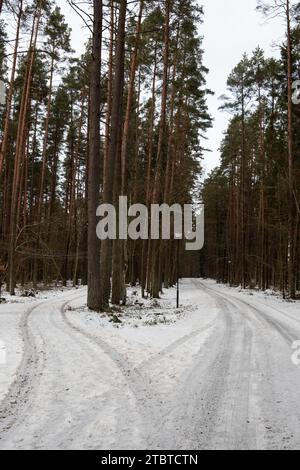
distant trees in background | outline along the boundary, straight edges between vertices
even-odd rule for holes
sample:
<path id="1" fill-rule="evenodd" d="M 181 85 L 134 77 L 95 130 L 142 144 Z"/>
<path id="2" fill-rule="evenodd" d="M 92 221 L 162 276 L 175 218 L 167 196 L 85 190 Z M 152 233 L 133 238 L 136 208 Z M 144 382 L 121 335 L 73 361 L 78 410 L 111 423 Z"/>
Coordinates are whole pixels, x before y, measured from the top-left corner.
<path id="1" fill-rule="evenodd" d="M 69 24 L 54 1 L 46 0 L 11 0 L 4 3 L 1 12 L 0 42 L 1 78 L 6 84 L 6 104 L 0 109 L 0 252 L 3 263 L 7 265 L 6 281 L 10 292 L 14 293 L 16 283 L 63 281 L 64 285 L 70 278 L 76 286 L 79 277 L 89 284 L 88 305 L 95 310 L 107 310 L 111 298 L 116 305 L 126 300 L 126 283 L 141 284 L 143 291 L 157 297 L 163 286 L 171 286 L 177 278 L 176 263 L 177 243 L 138 241 L 99 242 L 96 237 L 96 207 L 102 202 L 116 203 L 120 195 L 127 195 L 131 204 L 137 202 L 149 205 L 153 202 L 188 203 L 199 197 L 203 135 L 211 123 L 206 104 L 207 91 L 201 37 L 202 9 L 195 0 L 114 1 L 70 2 L 92 33 L 83 57 L 77 58 L 71 48 Z"/>
<path id="2" fill-rule="evenodd" d="M 292 82 L 300 79 L 300 29 L 299 25 L 300 5 L 283 0 L 264 5 L 260 3 L 260 8 L 267 15 L 281 15 L 286 25 L 286 39 L 281 48 L 281 59 L 267 58 L 261 49 L 257 48 L 250 57 L 245 54 L 228 79 L 228 97 L 223 97 L 223 109 L 231 112 L 232 116 L 221 147 L 221 165 L 213 171 L 204 184 L 203 197 L 206 208 L 206 246 L 202 261 L 205 275 L 233 285 L 256 286 L 264 290 L 275 287 L 293 299 L 300 288 L 300 116 L 300 106 L 292 103 Z"/>

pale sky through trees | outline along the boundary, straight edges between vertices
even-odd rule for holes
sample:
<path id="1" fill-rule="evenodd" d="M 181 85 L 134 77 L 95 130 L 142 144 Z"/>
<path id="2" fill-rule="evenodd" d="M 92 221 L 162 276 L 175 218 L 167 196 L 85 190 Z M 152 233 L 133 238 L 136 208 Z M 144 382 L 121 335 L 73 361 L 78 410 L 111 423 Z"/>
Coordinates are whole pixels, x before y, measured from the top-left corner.
<path id="1" fill-rule="evenodd" d="M 208 133 L 208 146 L 213 152 L 208 154 L 205 159 L 205 165 L 208 170 L 212 169 L 218 164 L 219 158 L 218 148 L 222 139 L 222 134 L 226 129 L 230 116 L 226 113 L 218 111 L 220 104 L 219 97 L 226 93 L 226 85 L 227 77 L 240 60 L 244 52 L 250 53 L 259 45 L 265 52 L 267 56 L 279 55 L 278 45 L 284 38 L 284 28 L 279 19 L 265 20 L 260 13 L 256 11 L 257 0 L 198 0 L 203 5 L 205 10 L 204 24 L 202 26 L 204 37 L 205 64 L 210 70 L 207 80 L 209 86 L 215 93 L 215 97 L 208 97 L 209 110 L 215 119 L 214 126 Z"/>
<path id="2" fill-rule="evenodd" d="M 205 65 L 211 70 L 206 80 L 208 87 L 215 92 L 215 96 L 208 98 L 209 111 L 214 118 L 214 128 L 208 131 L 206 146 L 213 151 L 205 154 L 204 167 L 210 172 L 219 162 L 219 148 L 223 133 L 227 127 L 229 115 L 218 110 L 220 103 L 219 97 L 226 92 L 226 80 L 231 71 L 240 60 L 244 52 L 251 53 L 258 45 L 264 49 L 267 56 L 275 56 L 279 54 L 277 45 L 284 39 L 284 28 L 279 19 L 265 20 L 260 13 L 255 10 L 258 0 L 199 0 L 199 4 L 203 5 L 205 11 L 204 24 L 200 26 L 204 36 Z M 72 39 L 72 47 L 79 52 L 83 52 L 88 33 L 81 20 L 72 10 L 65 0 L 61 0 L 61 7 L 73 30 Z"/>

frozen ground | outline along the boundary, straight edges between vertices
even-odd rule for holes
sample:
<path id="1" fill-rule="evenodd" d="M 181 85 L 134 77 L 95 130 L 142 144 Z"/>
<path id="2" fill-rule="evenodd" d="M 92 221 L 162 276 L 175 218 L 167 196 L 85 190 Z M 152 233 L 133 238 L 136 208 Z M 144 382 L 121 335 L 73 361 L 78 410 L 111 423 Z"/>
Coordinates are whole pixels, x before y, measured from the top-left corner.
<path id="1" fill-rule="evenodd" d="M 300 449 L 300 367 L 294 359 L 299 357 L 292 348 L 294 342 L 300 339 L 300 304 L 285 302 L 271 295 L 242 293 L 237 290 L 217 285 L 213 281 L 183 280 L 182 285 L 181 309 L 174 309 L 175 291 L 169 291 L 159 303 L 148 301 L 142 302 L 131 291 L 130 306 L 126 311 L 118 311 L 108 318 L 88 311 L 84 306 L 86 291 L 82 289 L 42 295 L 37 299 L 0 305 L 0 344 L 5 345 L 6 360 L 0 355 L 0 449 L 189 449 Z"/>

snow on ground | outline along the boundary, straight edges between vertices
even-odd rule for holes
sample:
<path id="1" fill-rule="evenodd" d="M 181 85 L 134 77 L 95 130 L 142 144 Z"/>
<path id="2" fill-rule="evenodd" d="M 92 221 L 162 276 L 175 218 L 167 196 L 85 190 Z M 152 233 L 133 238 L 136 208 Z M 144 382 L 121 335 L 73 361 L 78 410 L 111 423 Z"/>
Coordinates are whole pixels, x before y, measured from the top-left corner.
<path id="1" fill-rule="evenodd" d="M 162 351 L 166 352 L 171 344 L 176 344 L 185 358 L 197 355 L 215 324 L 219 309 L 214 299 L 204 292 L 200 298 L 192 284 L 187 280 L 181 281 L 180 308 L 176 310 L 176 289 L 165 290 L 160 300 L 138 300 L 139 306 L 135 305 L 135 300 L 134 290 L 129 289 L 129 306 L 125 308 L 121 314 L 117 312 L 117 317 L 121 320 L 121 324 L 112 323 L 109 317 L 89 311 L 82 305 L 82 299 L 70 303 L 71 307 L 67 312 L 68 319 L 79 328 L 95 336 L 100 335 L 104 340 L 109 342 L 120 354 L 125 354 L 132 364 L 138 366 L 145 362 L 151 363 L 151 358 L 159 355 Z M 180 375 L 185 361 L 177 362 L 177 356 L 173 357 L 171 350 L 169 354 L 165 354 L 163 360 L 166 366 L 157 372 L 158 380 L 170 381 Z M 190 335 L 190 340 L 181 345 L 175 342 Z M 201 337 L 199 340 L 199 332 L 203 332 Z"/>
<path id="2" fill-rule="evenodd" d="M 19 325 L 22 314 L 24 310 L 24 304 L 10 304 L 0 304 L 0 347 L 2 351 L 0 358 L 0 402 L 4 397 L 12 381 L 14 380 L 16 371 L 22 358 L 22 339 L 19 330 Z"/>
<path id="3" fill-rule="evenodd" d="M 85 306 L 86 289 L 56 293 L 46 292 L 38 300 L 18 298 L 9 299 L 8 303 L 0 306 L 0 335 L 6 343 L 7 363 L 1 365 L 0 401 L 9 392 L 0 413 L 0 438 L 2 417 L 4 429 L 10 429 L 12 416 L 25 413 L 17 429 L 8 433 L 7 448 L 60 448 L 59 439 L 64 435 L 64 448 L 99 448 L 99 437 L 97 433 L 100 428 L 106 431 L 101 437 L 101 448 L 144 447 L 142 436 L 150 426 L 140 422 L 151 422 L 156 394 L 150 390 L 159 390 L 159 403 L 166 401 L 173 388 L 184 383 L 187 362 L 193 362 L 214 327 L 219 310 L 214 300 L 204 292 L 200 299 L 190 281 L 181 281 L 181 305 L 178 310 L 173 307 L 176 303 L 176 289 L 165 292 L 160 301 L 142 301 L 130 290 L 129 306 L 123 311 L 115 312 L 122 324 L 110 323 L 110 317 L 88 311 Z M 63 430 L 65 426 L 86 431 L 84 441 L 81 435 L 79 441 Z M 150 379 L 141 372 L 145 367 L 152 372 Z M 58 432 L 58 423 L 61 419 L 63 429 Z M 120 417 L 124 409 L 128 409 L 127 414 Z M 142 412 L 137 410 L 145 405 L 146 409 Z M 101 416 L 96 419 L 97 412 L 101 409 Z M 8 390 L 14 379 L 16 383 Z M 35 436 L 40 436 L 37 444 Z"/>
<path id="4" fill-rule="evenodd" d="M 205 285 L 217 290 L 226 295 L 226 293 L 239 299 L 242 299 L 258 307 L 265 307 L 266 311 L 276 315 L 276 312 L 296 320 L 300 321 L 300 301 L 292 301 L 287 299 L 283 299 L 281 294 L 279 292 L 270 289 L 263 292 L 256 289 L 243 289 L 240 287 L 229 287 L 228 285 L 220 284 L 213 280 L 205 280 Z"/>
<path id="5" fill-rule="evenodd" d="M 293 341 L 300 340 L 300 315 L 299 302 L 286 302 L 273 295 L 231 288 L 208 281 L 191 279 L 181 281 L 180 309 L 176 310 L 176 289 L 165 291 L 160 301 L 142 300 L 135 289 L 130 289 L 128 307 L 115 309 L 107 316 L 86 309 L 86 289 L 44 292 L 35 299 L 8 298 L 6 304 L 0 305 L 0 355 L 2 341 L 6 347 L 6 361 L 0 365 L 0 449 L 188 449 L 300 449 L 300 414 L 298 403 L 300 384 L 300 368 L 291 362 Z"/>
<path id="6" fill-rule="evenodd" d="M 34 297 L 23 297 L 24 289 L 18 288 L 15 296 L 11 296 L 6 292 L 2 290 L 1 298 L 5 299 L 5 303 L 0 303 L 0 348 L 2 352 L 0 358 L 0 402 L 4 398 L 8 391 L 10 386 L 15 379 L 17 370 L 22 359 L 23 347 L 23 342 L 20 324 L 23 316 L 27 309 L 31 308 L 42 302 L 64 296 L 66 292 L 75 291 L 75 289 L 63 288 L 39 291 L 35 291 Z"/>

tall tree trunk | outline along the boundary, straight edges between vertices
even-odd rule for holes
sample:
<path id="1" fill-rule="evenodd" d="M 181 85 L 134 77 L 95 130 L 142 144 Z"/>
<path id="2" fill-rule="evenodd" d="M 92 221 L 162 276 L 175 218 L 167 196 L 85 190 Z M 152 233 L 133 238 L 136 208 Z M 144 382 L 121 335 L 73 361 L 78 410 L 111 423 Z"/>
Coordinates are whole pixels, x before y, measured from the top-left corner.
<path id="1" fill-rule="evenodd" d="M 122 106 L 123 96 L 124 74 L 125 42 L 125 30 L 126 18 L 127 0 L 120 0 L 120 8 L 116 48 L 115 61 L 115 70 L 113 88 L 113 93 L 111 121 L 111 133 L 109 146 L 108 161 L 105 170 L 104 181 L 103 200 L 104 204 L 112 204 L 114 197 L 114 180 L 116 163 L 118 156 L 118 144 L 120 129 L 122 122 Z M 108 309 L 111 291 L 112 255 L 112 240 L 104 240 L 101 244 L 101 259 L 100 263 L 101 267 L 101 288 L 102 310 Z"/>
<path id="2" fill-rule="evenodd" d="M 149 118 L 148 146 L 148 150 L 147 154 L 148 158 L 147 165 L 147 169 L 146 190 L 145 194 L 146 200 L 146 204 L 149 210 L 151 202 L 152 196 L 152 169 L 153 157 L 154 135 L 154 121 L 155 117 L 156 97 L 156 86 L 157 64 L 157 45 L 156 43 L 154 54 L 154 66 L 152 84 L 152 93 L 151 106 Z M 145 288 L 148 292 L 150 291 L 151 279 L 150 273 L 151 273 L 151 239 L 143 241 L 143 251 L 142 255 L 143 265 L 146 260 L 146 267 L 142 266 L 143 273 L 142 274 L 142 296 L 145 297 Z"/>
<path id="3" fill-rule="evenodd" d="M 288 228 L 289 238 L 288 242 L 289 246 L 288 251 L 288 265 L 289 287 L 289 292 L 292 299 L 296 299 L 295 270 L 295 257 L 294 234 L 294 218 L 295 214 L 294 207 L 295 206 L 294 199 L 294 182 L 293 167 L 294 163 L 293 158 L 293 130 L 292 107 L 292 49 L 291 26 L 290 0 L 286 0 L 286 7 L 287 31 L 287 69 L 288 91 L 288 175 L 289 197 L 289 215 Z"/>
<path id="4" fill-rule="evenodd" d="M 90 82 L 89 113 L 89 154 L 88 177 L 88 297 L 87 302 L 90 309 L 97 311 L 101 310 L 101 304 L 100 285 L 101 281 L 100 272 L 100 241 L 98 240 L 96 231 L 97 219 L 96 214 L 100 196 L 100 121 L 101 75 L 102 41 L 103 7 L 103 2 L 98 0 L 94 0 L 93 5 L 94 11 L 93 34 L 93 48 L 91 69 Z"/>
<path id="5" fill-rule="evenodd" d="M 160 203 L 162 175 L 163 153 L 163 145 L 165 137 L 167 105 L 168 82 L 169 60 L 170 25 L 171 0 L 165 0 L 165 16 L 164 39 L 164 59 L 163 82 L 162 88 L 161 111 L 159 131 L 159 135 L 155 174 L 152 202 L 156 204 Z M 159 255 L 160 249 L 160 241 L 157 240 L 152 242 L 152 257 L 153 261 L 152 266 L 152 282 L 151 291 L 153 298 L 158 298 L 159 296 L 161 284 L 160 267 L 160 259 Z"/>
<path id="6" fill-rule="evenodd" d="M 42 159 L 42 163 L 41 172 L 39 180 L 39 187 L 37 207 L 36 220 L 35 222 L 37 226 L 36 239 L 36 249 L 38 250 L 40 245 L 41 239 L 41 231 L 42 215 L 44 195 L 45 185 L 45 180 L 47 165 L 47 152 L 48 148 L 49 128 L 50 114 L 51 110 L 52 98 L 53 85 L 54 71 L 54 51 L 52 51 L 51 63 L 50 70 L 50 76 L 48 96 L 46 116 L 45 125 L 45 129 L 43 142 Z M 34 263 L 34 286 L 37 282 L 38 258 L 35 258 Z"/>
<path id="7" fill-rule="evenodd" d="M 244 91 L 243 89 L 241 98 L 242 102 L 241 104 L 242 106 L 241 125 L 242 129 L 242 146 L 241 175 L 241 197 L 240 201 L 241 215 L 240 240 L 241 254 L 240 252 L 241 270 L 241 284 L 244 289 L 246 288 L 246 207 L 247 203 L 246 188 L 246 168 L 247 164 L 246 159 L 246 140 L 245 107 L 245 100 Z"/>
<path id="8" fill-rule="evenodd" d="M 26 119 L 29 105 L 32 80 L 33 67 L 35 58 L 37 38 L 39 30 L 42 11 L 41 6 L 42 2 L 39 2 L 35 11 L 31 35 L 30 45 L 23 89 L 19 114 L 19 119 L 16 144 L 12 193 L 10 224 L 10 236 L 9 259 L 9 290 L 12 296 L 15 292 L 15 254 L 16 246 L 17 210 L 21 172 L 23 160 L 25 139 Z"/>
<path id="9" fill-rule="evenodd" d="M 78 125 L 78 131 L 76 144 L 73 152 L 73 149 L 70 156 L 70 170 L 69 179 L 70 183 L 69 188 L 69 204 L 67 204 L 68 210 L 67 216 L 66 231 L 65 263 L 63 271 L 65 274 L 64 278 L 67 279 L 68 268 L 69 264 L 69 258 L 71 253 L 72 239 L 72 233 L 75 233 L 75 242 L 76 244 L 76 231 L 77 227 L 76 218 L 76 187 L 77 177 L 81 139 L 84 115 L 84 97 L 83 95 L 81 105 L 81 110 Z"/>
<path id="10" fill-rule="evenodd" d="M 11 72 L 10 82 L 7 99 L 6 108 L 3 139 L 1 144 L 0 153 L 0 181 L 2 174 L 3 164 L 6 154 L 9 135 L 10 122 L 11 118 L 11 111 L 15 77 L 17 60 L 20 35 L 20 31 L 21 23 L 23 12 L 23 0 L 20 0 L 19 6 L 19 10 L 17 22 L 16 36 L 15 41 L 13 59 L 12 67 Z"/>
<path id="11" fill-rule="evenodd" d="M 46 171 L 47 165 L 47 155 L 49 135 L 49 125 L 51 109 L 52 99 L 53 84 L 54 70 L 54 56 L 53 54 L 51 60 L 50 75 L 49 90 L 48 95 L 47 110 L 45 124 L 45 129 L 43 145 L 42 164 L 40 179 L 40 183 L 38 199 L 37 222 L 38 226 L 41 223 L 44 191 Z"/>
<path id="12" fill-rule="evenodd" d="M 128 88 L 127 101 L 124 125 L 122 142 L 121 143 L 121 195 L 126 196 L 127 166 L 127 160 L 130 120 L 132 108 L 132 104 L 134 93 L 138 54 L 144 4 L 144 0 L 141 0 L 136 30 L 136 33 L 134 49 L 132 54 L 130 74 Z M 125 281 L 126 271 L 125 260 L 127 257 L 125 252 L 127 245 L 124 240 L 116 240 L 113 245 L 113 262 L 112 285 L 112 302 L 117 305 L 126 301 L 126 294 Z"/>
<path id="13" fill-rule="evenodd" d="M 103 175 L 107 175 L 107 169 L 109 154 L 110 132 L 111 119 L 112 105 L 112 97 L 113 75 L 113 61 L 114 45 L 115 31 L 114 8 L 114 0 L 110 0 L 110 41 L 109 50 L 108 73 L 107 98 L 107 107 L 105 127 L 104 157 Z"/>
<path id="14" fill-rule="evenodd" d="M 171 201 L 171 175 L 172 161 L 175 157 L 174 147 L 173 143 L 174 135 L 174 119 L 175 97 L 175 89 L 176 67 L 175 58 L 174 60 L 172 78 L 172 88 L 170 100 L 170 112 L 169 133 L 167 153 L 167 159 L 165 176 L 164 193 L 164 202 L 169 205 Z M 171 245 L 168 241 L 164 243 L 162 240 L 163 250 L 164 276 L 164 285 L 167 289 L 172 285 L 171 275 Z"/>
<path id="15" fill-rule="evenodd" d="M 265 192 L 266 194 L 265 185 L 266 168 L 265 155 L 265 143 L 264 120 L 264 113 L 261 92 L 261 87 L 259 86 L 258 94 L 259 112 L 259 123 L 260 145 L 260 153 L 261 175 L 260 205 L 259 213 L 260 247 L 260 261 L 259 284 L 261 289 L 265 291 L 266 285 L 266 265 L 267 261 L 266 256 L 266 201 Z"/>

